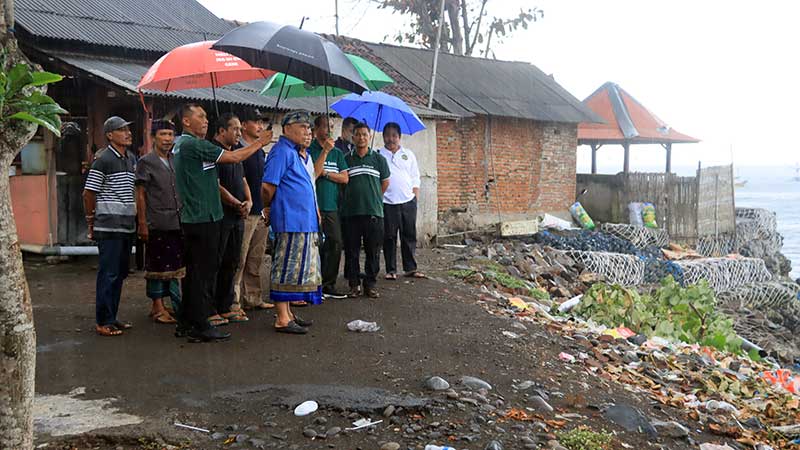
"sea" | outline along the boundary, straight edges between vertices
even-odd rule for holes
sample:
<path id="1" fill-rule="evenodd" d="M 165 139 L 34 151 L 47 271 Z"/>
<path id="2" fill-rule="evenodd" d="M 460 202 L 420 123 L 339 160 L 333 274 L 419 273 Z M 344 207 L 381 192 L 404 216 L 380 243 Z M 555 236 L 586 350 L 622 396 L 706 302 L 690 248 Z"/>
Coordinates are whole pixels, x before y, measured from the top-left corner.
<path id="1" fill-rule="evenodd" d="M 735 189 L 735 203 L 737 207 L 751 207 L 767 209 L 776 212 L 778 232 L 784 237 L 783 254 L 792 261 L 792 270 L 791 275 L 794 280 L 800 277 L 800 167 L 784 166 L 780 167 L 736 167 L 737 181 L 746 183 Z"/>

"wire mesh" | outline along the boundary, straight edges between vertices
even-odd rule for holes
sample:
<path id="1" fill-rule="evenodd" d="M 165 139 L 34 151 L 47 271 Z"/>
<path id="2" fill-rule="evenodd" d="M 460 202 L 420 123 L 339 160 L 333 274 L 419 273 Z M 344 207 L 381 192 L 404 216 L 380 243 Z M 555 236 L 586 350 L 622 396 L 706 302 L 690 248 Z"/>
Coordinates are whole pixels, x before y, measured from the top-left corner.
<path id="1" fill-rule="evenodd" d="M 695 260 L 677 261 L 676 264 L 682 268 L 685 283 L 689 285 L 696 284 L 704 279 L 708 281 L 710 287 L 718 294 L 730 291 L 747 284 L 771 280 L 772 274 L 767 270 L 764 260 L 756 258 L 704 258 Z"/>
<path id="2" fill-rule="evenodd" d="M 606 233 L 629 241 L 639 248 L 643 248 L 651 246 L 662 248 L 669 244 L 669 236 L 666 230 L 662 229 L 656 229 L 626 224 L 603 223 L 600 230 Z"/>

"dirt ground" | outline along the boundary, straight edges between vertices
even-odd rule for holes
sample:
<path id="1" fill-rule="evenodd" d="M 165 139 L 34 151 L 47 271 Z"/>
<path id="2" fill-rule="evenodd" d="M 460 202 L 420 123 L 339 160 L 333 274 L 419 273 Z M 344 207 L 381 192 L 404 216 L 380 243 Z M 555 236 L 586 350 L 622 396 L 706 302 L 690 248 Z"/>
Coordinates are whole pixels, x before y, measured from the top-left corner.
<path id="1" fill-rule="evenodd" d="M 483 449 L 492 439 L 501 442 L 505 449 L 532 448 L 553 438 L 553 433 L 582 425 L 615 433 L 614 448 L 697 448 L 691 440 L 708 441 L 679 411 L 655 405 L 645 397 L 558 360 L 559 351 L 576 351 L 577 345 L 535 324 L 513 325 L 514 320 L 490 315 L 480 304 L 480 294 L 473 288 L 447 276 L 453 256 L 437 249 L 420 251 L 420 266 L 433 278 L 426 280 L 379 281 L 382 299 L 331 300 L 320 306 L 297 310 L 304 318 L 316 321 L 306 336 L 281 335 L 271 330 L 272 312 L 251 313 L 251 322 L 227 326 L 234 338 L 225 343 L 191 344 L 172 336 L 173 327 L 150 323 L 142 273 L 131 274 L 124 287 L 120 318 L 135 323 L 135 329 L 118 338 L 102 338 L 93 334 L 95 259 L 86 258 L 50 266 L 41 258 L 27 258 L 25 264 L 33 299 L 38 340 L 37 396 L 65 395 L 83 386 L 83 400 L 109 399 L 109 421 L 113 411 L 140 418 L 141 423 L 86 431 L 77 436 L 56 436 L 45 420 L 37 420 L 37 443 L 44 448 L 156 449 L 171 445 L 183 448 L 379 449 L 386 442 L 397 442 L 401 448 L 422 448 L 427 444 L 450 445 L 459 449 Z M 691 427 L 690 440 L 627 432 L 605 419 L 599 410 L 612 403 L 632 405 L 652 419 L 674 419 Z M 545 394 L 556 411 L 543 413 L 533 422 L 501 418 L 504 410 L 530 407 L 534 388 Z M 349 333 L 344 324 L 355 319 L 375 321 L 382 327 L 378 333 Z M 457 384 L 464 375 L 477 377 L 491 384 L 493 390 L 475 394 Z M 426 389 L 423 382 L 433 375 L 449 380 L 456 395 Z M 295 417 L 290 409 L 305 400 L 317 400 L 321 410 L 307 417 Z M 385 421 L 362 430 L 336 432 L 362 417 Z M 173 425 L 177 422 L 207 429 L 212 433 L 187 430 Z M 511 387 L 528 379 L 536 387 L 523 391 Z M 510 339 L 502 331 L 517 333 L 518 339 Z M 72 411 L 56 415 L 68 419 Z"/>

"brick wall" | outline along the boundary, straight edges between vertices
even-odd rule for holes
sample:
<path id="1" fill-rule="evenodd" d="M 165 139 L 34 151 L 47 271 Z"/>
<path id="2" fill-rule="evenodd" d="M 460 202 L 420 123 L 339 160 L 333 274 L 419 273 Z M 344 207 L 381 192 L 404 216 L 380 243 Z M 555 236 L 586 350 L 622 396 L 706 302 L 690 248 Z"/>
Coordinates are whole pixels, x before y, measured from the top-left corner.
<path id="1" fill-rule="evenodd" d="M 573 124 L 538 122 L 522 119 L 479 116 L 456 121 L 441 121 L 437 123 L 438 207 L 441 232 L 462 231 L 467 228 L 526 217 L 542 212 L 565 211 L 574 200 L 577 138 L 577 127 Z"/>

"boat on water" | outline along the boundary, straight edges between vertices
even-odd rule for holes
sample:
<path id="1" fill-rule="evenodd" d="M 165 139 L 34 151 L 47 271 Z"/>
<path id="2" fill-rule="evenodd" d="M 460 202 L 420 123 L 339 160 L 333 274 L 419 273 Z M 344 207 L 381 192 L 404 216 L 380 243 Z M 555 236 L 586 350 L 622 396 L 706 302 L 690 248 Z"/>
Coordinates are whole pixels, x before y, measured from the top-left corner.
<path id="1" fill-rule="evenodd" d="M 734 187 L 736 188 L 740 188 L 745 187 L 748 181 L 748 180 L 742 178 L 738 176 L 737 175 L 734 179 Z"/>

